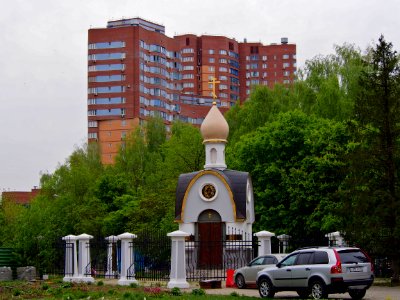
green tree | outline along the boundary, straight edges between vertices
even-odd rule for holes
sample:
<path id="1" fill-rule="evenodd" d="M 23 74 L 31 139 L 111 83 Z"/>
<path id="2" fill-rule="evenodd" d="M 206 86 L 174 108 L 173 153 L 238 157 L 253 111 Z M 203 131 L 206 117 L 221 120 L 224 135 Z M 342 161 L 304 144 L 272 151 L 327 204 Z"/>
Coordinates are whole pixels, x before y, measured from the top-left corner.
<path id="1" fill-rule="evenodd" d="M 354 105 L 355 95 L 359 90 L 359 83 L 358 79 L 363 68 L 362 57 L 361 51 L 353 45 L 345 44 L 342 46 L 335 46 L 335 53 L 330 55 L 324 56 L 320 55 L 310 60 L 306 61 L 305 67 L 299 71 L 299 82 L 293 86 L 293 91 L 297 97 L 296 101 L 301 109 L 308 114 L 312 113 L 320 117 L 342 121 L 351 118 Z"/>
<path id="2" fill-rule="evenodd" d="M 400 257 L 400 202 L 398 173 L 400 160 L 399 146 L 400 112 L 400 73 L 399 58 L 391 43 L 386 42 L 382 35 L 375 48 L 371 49 L 364 62 L 366 69 L 362 74 L 360 80 L 361 89 L 357 96 L 355 106 L 355 122 L 350 124 L 356 138 L 350 158 L 351 164 L 346 184 L 343 189 L 344 200 L 344 208 L 346 216 L 343 221 L 346 237 L 352 242 L 358 243 L 373 253 L 389 256 L 393 260 L 394 280 L 399 281 Z"/>
<path id="3" fill-rule="evenodd" d="M 230 156 L 236 158 L 230 164 L 236 169 L 249 171 L 252 176 L 255 195 L 256 223 L 254 228 L 289 234 L 295 239 L 299 239 L 298 244 L 320 243 L 324 232 L 337 229 L 338 223 L 334 214 L 337 204 L 335 200 L 335 194 L 344 176 L 341 171 L 344 165 L 341 159 L 348 139 L 345 127 L 342 123 L 314 117 L 310 117 L 299 111 L 285 113 L 279 114 L 276 120 L 243 137 L 233 148 L 229 148 Z"/>

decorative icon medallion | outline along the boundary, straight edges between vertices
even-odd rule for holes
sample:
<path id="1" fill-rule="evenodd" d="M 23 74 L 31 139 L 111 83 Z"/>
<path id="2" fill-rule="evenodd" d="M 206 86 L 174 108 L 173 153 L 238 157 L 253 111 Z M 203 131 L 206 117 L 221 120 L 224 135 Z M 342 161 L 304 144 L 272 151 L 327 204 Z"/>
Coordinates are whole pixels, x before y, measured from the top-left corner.
<path id="1" fill-rule="evenodd" d="M 203 186 L 202 191 L 201 191 L 203 196 L 206 200 L 210 200 L 214 198 L 216 195 L 216 189 L 214 185 L 210 184 L 207 184 Z"/>

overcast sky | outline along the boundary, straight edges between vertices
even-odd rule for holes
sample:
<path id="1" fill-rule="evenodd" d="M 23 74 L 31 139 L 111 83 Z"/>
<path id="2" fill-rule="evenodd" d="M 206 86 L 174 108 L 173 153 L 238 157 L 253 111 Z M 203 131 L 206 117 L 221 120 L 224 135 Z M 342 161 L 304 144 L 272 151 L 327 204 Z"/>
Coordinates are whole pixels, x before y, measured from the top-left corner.
<path id="1" fill-rule="evenodd" d="M 87 137 L 87 32 L 90 28 L 106 26 L 107 21 L 123 18 L 140 17 L 164 25 L 168 36 L 187 33 L 224 35 L 242 42 L 245 37 L 249 42 L 260 41 L 265 44 L 280 42 L 280 37 L 288 37 L 290 43 L 297 43 L 298 67 L 302 67 L 305 61 L 319 54 L 331 54 L 334 44 L 353 43 L 363 49 L 377 40 L 380 34 L 384 34 L 387 40 L 393 43 L 395 49 L 400 49 L 400 1 L 396 0 L 203 0 L 151 0 L 14 0 L 3 1 L 0 13 L 0 97 L 1 101 L 0 134 L 0 190 L 28 190 L 39 184 L 40 174 L 44 172 L 53 172 L 57 166 L 65 161 L 75 148 L 83 145 Z"/>

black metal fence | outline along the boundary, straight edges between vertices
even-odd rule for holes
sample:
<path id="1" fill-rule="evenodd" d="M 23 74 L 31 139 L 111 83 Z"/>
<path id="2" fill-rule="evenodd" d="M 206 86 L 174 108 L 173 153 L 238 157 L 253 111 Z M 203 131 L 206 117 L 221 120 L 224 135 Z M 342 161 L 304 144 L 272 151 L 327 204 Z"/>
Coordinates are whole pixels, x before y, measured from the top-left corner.
<path id="1" fill-rule="evenodd" d="M 186 256 L 186 265 L 187 281 L 198 281 L 208 279 L 226 279 L 227 271 L 231 269 L 236 269 L 245 265 L 258 255 L 258 239 L 239 230 L 229 228 L 220 241 L 202 241 L 193 236 L 187 238 L 185 250 Z M 147 280 L 168 281 L 171 267 L 171 240 L 165 231 L 147 229 L 139 232 L 131 244 L 134 253 L 127 274 L 128 278 L 133 276 L 139 280 Z M 85 251 L 90 251 L 91 262 L 86 266 L 85 273 L 94 277 L 103 278 L 117 278 L 120 273 L 121 257 L 121 248 L 119 240 L 112 244 L 112 251 L 108 251 L 110 246 L 108 242 L 102 237 L 91 239 Z M 73 257 L 74 244 L 60 239 L 53 244 L 53 265 L 44 269 L 44 273 L 53 275 L 72 276 L 74 272 L 73 260 L 65 262 L 66 253 L 70 251 L 69 257 Z M 330 245 L 327 239 L 318 240 L 314 242 L 292 239 L 285 242 L 280 241 L 275 237 L 271 237 L 271 253 L 282 253 L 285 246 L 288 253 L 304 245 Z M 376 277 L 388 278 L 392 276 L 391 261 L 388 257 L 373 257 Z"/>
<path id="2" fill-rule="evenodd" d="M 193 235 L 187 239 L 185 247 L 186 253 L 186 273 L 188 281 L 198 281 L 210 279 L 226 279 L 227 271 L 236 269 L 245 265 L 257 256 L 258 248 L 258 241 L 252 235 L 236 229 L 228 228 L 225 236 L 222 240 L 210 241 L 205 241 L 197 240 Z"/>
<path id="3" fill-rule="evenodd" d="M 170 258 L 171 254 L 171 240 L 167 235 L 167 231 L 145 229 L 137 233 L 137 238 L 133 240 L 135 275 L 136 279 L 155 280 L 169 280 L 171 260 Z"/>
<path id="4" fill-rule="evenodd" d="M 107 255 L 108 242 L 104 238 L 100 237 L 95 238 L 90 240 L 85 247 L 83 251 L 87 251 L 87 254 L 91 259 L 87 266 L 85 266 L 85 275 L 90 275 L 94 277 L 106 278 L 108 256 Z"/>

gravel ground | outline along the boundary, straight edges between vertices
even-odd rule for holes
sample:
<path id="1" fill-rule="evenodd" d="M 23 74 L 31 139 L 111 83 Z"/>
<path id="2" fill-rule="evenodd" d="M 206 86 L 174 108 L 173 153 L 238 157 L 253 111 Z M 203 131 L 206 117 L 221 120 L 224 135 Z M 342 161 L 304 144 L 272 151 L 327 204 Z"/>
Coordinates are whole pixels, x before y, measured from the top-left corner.
<path id="1" fill-rule="evenodd" d="M 363 299 L 366 300 L 400 300 L 400 287 L 390 287 L 376 286 L 372 286 L 369 290 L 368 288 L 366 295 Z M 257 297 L 260 297 L 257 289 L 248 289 L 226 288 L 219 289 L 207 289 L 206 292 L 208 294 L 232 294 L 230 293 L 235 292 L 241 295 Z M 299 299 L 299 298 L 296 292 L 279 292 L 275 294 L 275 299 Z M 335 294 L 329 295 L 329 299 L 351 299 L 348 293 L 343 294 Z"/>

